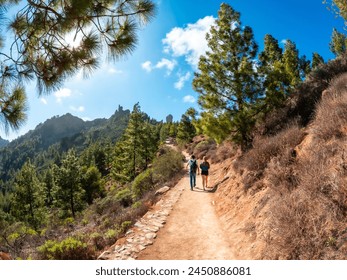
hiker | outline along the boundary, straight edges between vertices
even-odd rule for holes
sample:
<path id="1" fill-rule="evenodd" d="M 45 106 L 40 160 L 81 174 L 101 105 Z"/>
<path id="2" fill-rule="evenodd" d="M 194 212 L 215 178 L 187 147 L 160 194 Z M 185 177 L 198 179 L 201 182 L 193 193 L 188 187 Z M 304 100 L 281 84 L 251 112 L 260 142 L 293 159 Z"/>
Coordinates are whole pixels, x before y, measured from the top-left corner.
<path id="1" fill-rule="evenodd" d="M 200 174 L 199 173 L 199 169 L 198 165 L 197 160 L 196 160 L 194 155 L 192 155 L 190 160 L 188 161 L 187 166 L 188 168 L 189 166 L 190 182 L 190 187 L 192 191 L 195 186 L 196 186 L 196 173 Z"/>
<path id="2" fill-rule="evenodd" d="M 207 189 L 208 179 L 208 171 L 210 167 L 210 165 L 206 158 L 206 156 L 203 157 L 203 161 L 200 165 L 202 180 L 203 187 L 204 191 L 206 186 Z"/>

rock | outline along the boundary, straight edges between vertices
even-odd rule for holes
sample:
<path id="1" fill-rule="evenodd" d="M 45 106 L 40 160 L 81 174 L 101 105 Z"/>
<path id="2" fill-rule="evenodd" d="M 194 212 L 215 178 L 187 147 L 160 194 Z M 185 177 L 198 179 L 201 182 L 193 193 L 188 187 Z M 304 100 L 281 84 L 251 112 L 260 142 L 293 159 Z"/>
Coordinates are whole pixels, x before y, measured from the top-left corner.
<path id="1" fill-rule="evenodd" d="M 140 228 L 141 229 L 145 227 L 145 225 L 140 222 L 136 222 L 134 226 Z"/>
<path id="2" fill-rule="evenodd" d="M 159 231 L 159 227 L 152 225 L 154 226 L 151 225 L 147 227 L 151 232 L 158 232 Z"/>
<path id="3" fill-rule="evenodd" d="M 151 226 L 152 225 L 156 227 L 161 228 L 163 227 L 163 223 L 162 222 L 158 220 L 158 222 L 156 221 L 151 222 Z"/>
<path id="4" fill-rule="evenodd" d="M 111 254 L 111 252 L 107 251 L 103 252 L 98 258 L 98 260 L 107 260 Z"/>
<path id="5" fill-rule="evenodd" d="M 153 244 L 153 240 L 149 239 L 147 239 L 144 243 L 145 246 L 148 246 Z"/>
<path id="6" fill-rule="evenodd" d="M 131 234 L 135 232 L 134 231 L 130 229 L 130 230 L 127 231 L 125 235 L 126 235 L 126 236 Z"/>
<path id="7" fill-rule="evenodd" d="M 160 195 L 166 193 L 169 189 L 170 191 L 170 187 L 166 186 L 163 187 L 159 189 L 155 192 L 155 195 Z"/>
<path id="8" fill-rule="evenodd" d="M 145 249 L 146 247 L 142 245 L 139 245 L 139 248 L 141 251 Z"/>
<path id="9" fill-rule="evenodd" d="M 144 236 L 148 239 L 152 239 L 156 238 L 157 234 L 155 233 L 148 233 Z"/>

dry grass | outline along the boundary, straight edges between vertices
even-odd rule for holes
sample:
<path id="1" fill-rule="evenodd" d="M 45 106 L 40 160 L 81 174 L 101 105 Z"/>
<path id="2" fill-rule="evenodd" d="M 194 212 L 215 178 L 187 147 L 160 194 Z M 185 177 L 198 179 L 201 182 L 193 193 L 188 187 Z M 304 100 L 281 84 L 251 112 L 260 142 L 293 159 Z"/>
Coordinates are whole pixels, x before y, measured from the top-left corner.
<path id="1" fill-rule="evenodd" d="M 212 164 L 222 162 L 228 159 L 232 158 L 236 156 L 240 153 L 239 147 L 233 143 L 228 141 L 224 141 L 218 148 L 211 156 L 210 158 Z"/>
<path id="2" fill-rule="evenodd" d="M 317 106 L 315 118 L 312 123 L 310 130 L 314 140 L 304 147 L 305 151 L 302 157 L 291 164 L 281 163 L 280 159 L 272 159 L 267 170 L 267 179 L 278 191 L 277 198 L 272 200 L 270 207 L 269 232 L 267 240 L 267 247 L 262 258 L 275 259 L 347 259 L 346 229 L 347 219 L 347 176 L 346 145 L 347 133 L 344 129 L 347 124 L 347 92 L 346 88 L 347 76 L 345 75 L 334 80 L 321 101 Z M 282 187 L 288 185 L 287 174 L 295 175 L 295 184 L 288 183 L 296 188 Z M 287 156 L 281 156 L 282 160 Z"/>
<path id="3" fill-rule="evenodd" d="M 272 158 L 282 154 L 287 151 L 296 147 L 303 139 L 305 135 L 304 131 L 297 125 L 293 125 L 274 136 L 266 137 L 260 137 L 254 141 L 253 148 L 248 152 L 240 159 L 239 166 L 241 168 L 245 168 L 250 171 L 263 171 L 266 167 Z"/>
<path id="4" fill-rule="evenodd" d="M 263 178 L 264 174 L 267 174 L 272 185 L 286 189 L 290 189 L 296 186 L 297 183 L 292 165 L 296 155 L 294 149 L 299 143 L 301 143 L 305 135 L 304 131 L 297 125 L 293 125 L 274 136 L 260 137 L 254 141 L 253 148 L 235 162 L 234 166 L 240 173 L 244 173 L 243 179 L 244 189 L 246 191 L 255 186 L 257 181 Z"/>
<path id="5" fill-rule="evenodd" d="M 343 74 L 332 81 L 331 86 L 326 90 L 322 100 L 317 106 L 316 111 L 315 117 L 315 121 L 313 126 L 314 134 L 319 138 L 326 141 L 335 137 L 340 138 L 346 136 L 347 128 L 347 90 L 346 86 L 347 82 L 347 74 Z"/>

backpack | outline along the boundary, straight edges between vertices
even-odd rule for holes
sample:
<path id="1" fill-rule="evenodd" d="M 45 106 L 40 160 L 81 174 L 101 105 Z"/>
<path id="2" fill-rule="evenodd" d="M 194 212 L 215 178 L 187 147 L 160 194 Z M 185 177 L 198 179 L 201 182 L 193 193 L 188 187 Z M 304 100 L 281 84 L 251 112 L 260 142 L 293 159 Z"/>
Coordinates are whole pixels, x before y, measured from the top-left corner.
<path id="1" fill-rule="evenodd" d="M 190 171 L 195 173 L 196 172 L 198 165 L 197 167 L 197 163 L 195 159 L 193 160 L 191 160 L 190 165 Z"/>

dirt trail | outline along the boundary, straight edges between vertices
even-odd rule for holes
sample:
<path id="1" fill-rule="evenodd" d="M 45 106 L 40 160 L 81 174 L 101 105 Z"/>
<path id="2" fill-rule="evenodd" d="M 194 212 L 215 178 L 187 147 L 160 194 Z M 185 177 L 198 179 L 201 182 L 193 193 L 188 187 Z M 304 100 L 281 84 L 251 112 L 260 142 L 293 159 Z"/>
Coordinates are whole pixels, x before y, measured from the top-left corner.
<path id="1" fill-rule="evenodd" d="M 202 186 L 201 176 L 197 175 L 197 188 L 191 191 L 189 185 L 189 175 L 185 175 L 171 191 L 182 190 L 182 194 L 178 201 L 174 206 L 169 216 L 165 225 L 158 233 L 153 245 L 149 246 L 139 254 L 138 259 L 144 260 L 148 259 L 161 260 L 197 260 L 208 259 L 212 260 L 235 259 L 226 234 L 222 229 L 218 217 L 215 212 L 213 200 L 215 194 L 203 191 Z"/>

